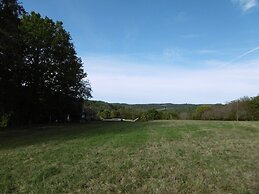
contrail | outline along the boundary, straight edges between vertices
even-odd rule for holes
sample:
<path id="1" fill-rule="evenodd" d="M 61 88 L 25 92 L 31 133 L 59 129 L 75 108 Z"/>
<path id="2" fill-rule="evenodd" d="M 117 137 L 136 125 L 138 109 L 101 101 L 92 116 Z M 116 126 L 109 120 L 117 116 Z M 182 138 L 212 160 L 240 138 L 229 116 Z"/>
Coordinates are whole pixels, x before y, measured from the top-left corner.
<path id="1" fill-rule="evenodd" d="M 249 54 L 257 50 L 259 50 L 259 47 L 257 47 L 248 51 L 233 59 L 232 59 L 230 63 L 232 63 L 236 61 Z"/>

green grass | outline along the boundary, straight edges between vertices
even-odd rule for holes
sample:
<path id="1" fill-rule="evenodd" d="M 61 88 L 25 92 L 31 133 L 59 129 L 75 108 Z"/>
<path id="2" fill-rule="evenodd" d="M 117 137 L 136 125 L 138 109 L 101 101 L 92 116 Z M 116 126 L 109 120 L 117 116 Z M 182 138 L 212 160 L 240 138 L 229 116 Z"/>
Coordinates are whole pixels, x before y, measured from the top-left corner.
<path id="1" fill-rule="evenodd" d="M 104 123 L 100 122 L 78 125 L 40 127 L 4 131 L 0 132 L 0 193 L 146 193 L 259 193 L 259 122 L 227 122 L 205 121 L 156 121 L 154 122 L 120 123 Z"/>

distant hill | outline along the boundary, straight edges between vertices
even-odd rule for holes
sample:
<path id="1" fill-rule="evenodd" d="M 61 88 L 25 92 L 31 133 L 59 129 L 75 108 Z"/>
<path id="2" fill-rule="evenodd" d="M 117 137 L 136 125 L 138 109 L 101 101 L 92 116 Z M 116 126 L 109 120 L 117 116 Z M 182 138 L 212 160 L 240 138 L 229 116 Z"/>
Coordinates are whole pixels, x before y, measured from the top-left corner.
<path id="1" fill-rule="evenodd" d="M 103 110 L 106 109 L 122 108 L 136 109 L 134 110 L 145 111 L 151 109 L 156 109 L 157 111 L 161 111 L 166 110 L 176 112 L 178 113 L 183 112 L 190 112 L 194 111 L 198 106 L 206 105 L 204 104 L 186 104 L 188 103 L 182 104 L 165 103 L 161 103 L 141 104 L 137 104 L 117 103 L 110 103 L 102 101 L 98 101 L 90 100 L 88 101 L 86 101 L 85 106 L 89 107 L 97 111 Z"/>
<path id="2" fill-rule="evenodd" d="M 202 106 L 199 104 L 200 105 L 192 104 L 179 104 L 165 103 L 161 103 L 155 104 L 157 103 L 147 104 L 133 104 L 117 103 L 113 103 L 113 105 L 118 106 L 122 106 L 130 108 L 138 109 L 143 110 L 155 109 L 159 111 L 164 110 L 168 110 L 176 112 L 189 112 L 195 110 L 198 106 Z"/>
<path id="3" fill-rule="evenodd" d="M 150 120 L 169 120 L 176 119 L 185 120 L 189 119 L 200 120 L 259 120 L 259 113 L 258 109 L 259 105 L 259 96 L 254 97 L 244 97 L 226 104 L 181 104 L 165 103 L 137 104 L 115 103 L 109 103 L 101 101 L 86 101 L 84 105 L 84 112 L 87 113 L 92 113 L 89 115 L 96 115 L 95 118 L 117 118 L 132 119 L 139 118 L 143 121 Z M 88 114 L 86 114 L 87 118 Z"/>

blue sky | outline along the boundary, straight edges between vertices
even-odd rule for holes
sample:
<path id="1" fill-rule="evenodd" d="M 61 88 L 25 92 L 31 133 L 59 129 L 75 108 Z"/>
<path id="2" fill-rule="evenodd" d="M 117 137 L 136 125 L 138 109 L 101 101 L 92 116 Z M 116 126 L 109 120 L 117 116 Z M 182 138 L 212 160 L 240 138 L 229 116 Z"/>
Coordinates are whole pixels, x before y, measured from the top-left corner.
<path id="1" fill-rule="evenodd" d="M 83 59 L 85 68 L 93 90 L 93 99 L 111 102 L 146 103 L 170 102 L 175 103 L 224 103 L 243 96 L 256 96 L 259 92 L 259 2 L 255 0 L 135 0 L 47 0 L 22 0 L 23 5 L 27 11 L 35 11 L 54 20 L 59 20 L 63 21 L 65 29 L 69 31 L 78 54 Z"/>

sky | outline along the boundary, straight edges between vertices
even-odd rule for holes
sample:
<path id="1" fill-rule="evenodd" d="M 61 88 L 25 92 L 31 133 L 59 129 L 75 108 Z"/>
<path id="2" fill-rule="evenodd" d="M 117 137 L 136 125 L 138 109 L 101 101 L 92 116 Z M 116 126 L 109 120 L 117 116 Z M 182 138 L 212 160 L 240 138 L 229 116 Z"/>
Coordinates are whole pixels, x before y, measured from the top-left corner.
<path id="1" fill-rule="evenodd" d="M 39 0 L 35 1 L 29 0 L 20 0 L 27 12 L 34 11 L 39 12 L 43 17 L 47 16 L 55 21 L 61 20 L 65 28 L 70 34 L 78 55 L 83 60 L 85 69 L 92 87 L 94 100 L 100 100 L 108 102 L 134 103 L 194 103 L 198 104 L 205 103 L 225 103 L 244 96 L 254 96 L 259 95 L 259 0 L 145 0 Z"/>

